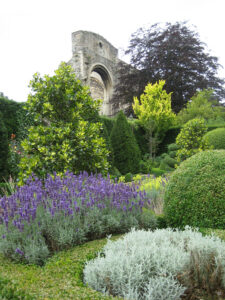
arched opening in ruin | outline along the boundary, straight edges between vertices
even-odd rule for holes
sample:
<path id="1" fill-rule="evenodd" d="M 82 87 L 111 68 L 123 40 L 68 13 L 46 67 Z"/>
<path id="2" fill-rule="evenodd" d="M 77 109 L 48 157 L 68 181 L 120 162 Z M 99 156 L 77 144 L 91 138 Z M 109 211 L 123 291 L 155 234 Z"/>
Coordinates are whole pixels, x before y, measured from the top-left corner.
<path id="1" fill-rule="evenodd" d="M 92 69 L 90 75 L 90 89 L 93 99 L 102 99 L 103 101 L 102 106 L 100 112 L 100 114 L 106 115 L 110 115 L 111 114 L 109 101 L 111 93 L 112 93 L 112 82 L 109 73 L 105 67 L 101 65 L 95 65 Z"/>

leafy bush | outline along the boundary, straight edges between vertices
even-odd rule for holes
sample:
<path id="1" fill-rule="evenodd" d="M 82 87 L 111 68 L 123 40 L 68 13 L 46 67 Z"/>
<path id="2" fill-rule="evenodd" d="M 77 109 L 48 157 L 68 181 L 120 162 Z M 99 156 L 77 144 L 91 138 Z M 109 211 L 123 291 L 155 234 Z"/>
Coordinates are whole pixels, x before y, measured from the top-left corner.
<path id="1" fill-rule="evenodd" d="M 173 144 L 169 144 L 168 147 L 168 152 L 173 151 L 177 151 L 179 148 L 177 144 L 175 143 L 171 143 Z"/>
<path id="2" fill-rule="evenodd" d="M 177 151 L 178 149 L 179 151 L 179 146 L 175 143 L 171 143 L 173 144 L 169 144 L 168 147 L 168 154 L 170 157 L 175 159 Z"/>
<path id="3" fill-rule="evenodd" d="M 8 197 L 5 196 L 0 199 L 0 222 L 2 221 L 4 226 L 0 226 L 0 251 L 6 256 L 18 261 L 27 262 L 42 265 L 50 255 L 56 251 L 68 248 L 74 245 L 82 243 L 86 240 L 99 238 L 111 233 L 123 233 L 128 231 L 132 227 L 139 227 L 142 209 L 146 198 L 143 192 L 138 191 L 134 184 L 128 185 L 123 183 L 115 184 L 108 178 L 104 179 L 101 175 L 94 175 L 88 176 L 87 172 L 77 176 L 67 172 L 63 178 L 55 175 L 49 177 L 43 182 L 36 177 L 30 178 L 25 185 L 20 188 L 12 195 Z"/>
<path id="4" fill-rule="evenodd" d="M 165 197 L 165 204 L 164 208 L 168 223 L 169 226 L 178 227 L 187 225 L 200 227 L 213 228 L 224 228 L 225 212 L 225 150 L 210 150 L 208 151 L 200 152 L 183 162 L 173 173 L 166 188 Z"/>
<path id="5" fill-rule="evenodd" d="M 168 181 L 166 177 L 158 177 L 148 176 L 148 177 L 140 181 L 139 182 L 139 188 L 140 190 L 145 192 L 149 202 L 145 202 L 145 206 L 149 208 L 157 214 L 162 214 L 163 210 L 164 200 L 164 193 L 165 187 Z"/>
<path id="6" fill-rule="evenodd" d="M 176 143 L 176 138 L 179 133 L 180 133 L 181 128 L 180 126 L 178 127 L 172 127 L 166 131 L 164 137 L 158 147 L 157 155 L 162 155 L 160 154 L 164 153 L 168 151 L 168 145 Z"/>
<path id="7" fill-rule="evenodd" d="M 156 176 L 157 177 L 161 176 L 166 173 L 166 170 L 163 170 L 159 168 L 152 168 L 151 173 L 152 174 Z"/>
<path id="8" fill-rule="evenodd" d="M 47 174 L 52 174 L 55 172 L 62 174 L 69 170 L 74 173 L 78 173 L 81 171 L 108 173 L 109 165 L 107 161 L 108 153 L 104 139 L 100 136 L 102 124 L 99 119 L 98 113 L 100 102 L 93 100 L 87 87 L 82 86 L 80 81 L 76 79 L 72 68 L 63 62 L 51 77 L 46 75 L 42 78 L 39 74 L 35 74 L 30 84 L 32 92 L 28 97 L 27 105 L 26 105 L 28 112 L 34 116 L 36 126 L 31 126 L 29 130 L 28 137 L 22 143 L 24 154 L 20 162 L 20 171 L 19 175 L 21 184 L 33 173 L 41 178 L 45 178 Z"/>
<path id="9" fill-rule="evenodd" d="M 196 290 L 200 290 L 203 294 L 205 290 L 208 292 L 207 296 L 215 296 L 219 293 L 225 296 L 225 270 L 224 272 L 225 260 L 224 254 L 225 248 L 225 243 L 218 238 L 209 236 L 204 237 L 198 232 L 187 228 L 183 231 L 168 229 L 149 231 L 137 231 L 133 230 L 122 238 L 114 242 L 108 241 L 108 242 L 96 259 L 87 262 L 84 272 L 84 282 L 94 289 L 103 293 L 126 298 L 142 300 L 146 299 L 157 300 L 174 300 L 181 299 L 181 296 L 194 296 Z"/>
<path id="10" fill-rule="evenodd" d="M 0 113 L 0 182 L 3 182 L 5 178 L 6 179 L 7 179 L 9 170 L 8 169 L 8 164 L 9 148 L 8 143 L 7 130 L 5 124 L 4 124 L 1 112 Z"/>
<path id="11" fill-rule="evenodd" d="M 145 174 L 149 174 L 150 172 L 149 165 L 145 162 L 147 161 L 141 160 L 139 162 L 139 169 L 140 173 Z"/>
<path id="12" fill-rule="evenodd" d="M 209 143 L 215 149 L 225 149 L 225 128 L 218 128 L 216 129 L 208 132 L 204 135 L 203 139 Z"/>
<path id="13" fill-rule="evenodd" d="M 107 161 L 108 160 L 110 168 L 109 169 L 109 173 L 110 173 L 114 172 L 113 168 L 114 163 L 114 159 L 113 150 L 110 139 L 110 135 L 109 134 L 106 126 L 104 122 L 103 121 L 102 132 L 101 130 L 101 135 L 105 141 L 106 147 L 109 153 L 108 157 Z"/>
<path id="14" fill-rule="evenodd" d="M 125 176 L 125 180 L 126 184 L 127 182 L 131 182 L 133 178 L 133 175 L 131 173 L 127 173 Z"/>
<path id="15" fill-rule="evenodd" d="M 177 163 L 177 161 L 168 155 L 164 158 L 164 161 L 169 167 L 174 168 Z"/>
<path id="16" fill-rule="evenodd" d="M 207 131 L 207 127 L 204 120 L 202 119 L 193 119 L 189 121 L 188 121 L 181 130 L 179 134 L 176 139 L 176 143 L 179 147 L 176 158 L 178 162 L 180 162 L 190 157 L 196 153 L 210 148 L 207 142 L 202 140 L 204 135 Z"/>
<path id="17" fill-rule="evenodd" d="M 111 133 L 110 137 L 114 155 L 114 164 L 119 171 L 123 174 L 130 172 L 134 174 L 139 172 L 139 162 L 141 158 L 141 154 L 138 145 L 125 116 L 123 112 L 121 111 L 117 114 L 117 118 Z"/>
<path id="18" fill-rule="evenodd" d="M 37 298 L 29 295 L 23 291 L 18 289 L 16 285 L 11 282 L 10 280 L 3 278 L 0 275 L 0 299 L 9 300 L 33 300 Z"/>
<path id="19" fill-rule="evenodd" d="M 19 121 L 17 117 L 17 114 L 21 111 L 23 110 L 23 103 L 19 103 L 12 100 L 7 99 L 7 97 L 0 95 L 0 111 L 2 115 L 3 121 L 7 130 L 8 134 L 8 139 L 10 139 L 11 135 L 12 134 L 13 134 L 17 135 L 19 126 Z"/>
<path id="20" fill-rule="evenodd" d="M 160 163 L 159 168 L 161 169 L 170 172 L 168 171 L 173 171 L 173 168 L 168 165 L 163 159 Z"/>
<path id="21" fill-rule="evenodd" d="M 145 154 L 143 157 L 143 161 L 142 159 L 139 163 L 140 172 L 144 174 L 149 174 L 151 171 L 152 167 L 154 167 L 156 162 L 151 158 L 150 158 L 149 154 Z"/>
<path id="22" fill-rule="evenodd" d="M 203 119 L 208 122 L 209 121 L 213 122 L 212 121 L 216 122 L 218 119 L 224 122 L 225 116 L 224 111 L 224 107 L 221 105 L 217 105 L 219 104 L 217 100 L 215 100 L 215 96 L 213 94 L 213 90 L 207 89 L 209 90 L 203 89 L 205 90 L 199 91 L 190 99 L 192 100 L 187 103 L 187 104 L 185 108 L 181 109 L 182 110 L 178 113 L 177 118 L 179 124 L 184 124 L 190 120 L 197 118 L 199 118 Z"/>

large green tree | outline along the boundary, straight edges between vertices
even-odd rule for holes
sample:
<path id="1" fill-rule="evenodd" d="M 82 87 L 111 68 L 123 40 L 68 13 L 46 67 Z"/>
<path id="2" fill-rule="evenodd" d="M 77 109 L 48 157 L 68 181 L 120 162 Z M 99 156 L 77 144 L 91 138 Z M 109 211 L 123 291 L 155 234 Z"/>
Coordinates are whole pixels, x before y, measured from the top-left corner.
<path id="1" fill-rule="evenodd" d="M 24 151 L 20 164 L 20 175 L 21 182 L 33 173 L 40 177 L 45 177 L 47 173 L 55 173 L 62 174 L 67 170 L 77 173 L 84 170 L 91 172 L 107 172 L 109 166 L 107 160 L 108 152 L 106 148 L 104 139 L 100 135 L 102 125 L 98 114 L 100 102 L 92 99 L 88 88 L 83 86 L 80 81 L 76 79 L 71 67 L 63 62 L 55 72 L 55 75 L 41 77 L 38 73 L 34 75 L 30 85 L 32 91 L 29 95 L 26 107 L 29 113 L 33 115 L 35 120 L 35 126 L 31 126 L 29 130 L 28 137 L 21 143 Z"/>
<path id="2" fill-rule="evenodd" d="M 155 24 L 146 29 L 140 28 L 132 35 L 128 49 L 125 53 L 129 56 L 132 69 L 128 64 L 121 63 L 119 70 L 120 78 L 119 83 L 116 88 L 116 95 L 115 99 L 128 101 L 132 102 L 133 96 L 139 96 L 148 82 L 153 84 L 159 80 L 166 80 L 165 88 L 168 93 L 172 92 L 172 108 L 174 112 L 179 112 L 198 89 L 213 89 L 218 100 L 222 100 L 225 97 L 224 80 L 218 77 L 217 72 L 220 66 L 217 57 L 210 55 L 204 43 L 200 40 L 199 36 L 194 27 L 189 26 L 184 22 L 174 24 L 166 23 L 165 25 Z"/>
<path id="3" fill-rule="evenodd" d="M 163 88 L 165 81 L 160 81 L 153 85 L 149 83 L 145 88 L 144 93 L 140 96 L 140 100 L 136 97 L 134 97 L 134 101 L 133 108 L 134 112 L 139 120 L 140 124 L 145 128 L 149 145 L 149 152 L 151 157 L 154 157 L 159 141 L 162 136 L 165 132 L 173 123 L 176 115 L 172 112 L 171 105 L 171 94 L 167 94 L 167 93 Z"/>
<path id="4" fill-rule="evenodd" d="M 224 120 L 225 122 L 225 107 L 220 105 L 219 104 L 217 100 L 213 97 L 213 90 L 204 90 L 202 91 L 198 91 L 191 99 L 183 109 L 178 113 L 177 117 L 178 123 L 182 125 L 189 121 L 190 120 L 196 118 L 201 118 L 205 120 L 207 122 L 213 121 L 214 122 L 220 120 Z"/>

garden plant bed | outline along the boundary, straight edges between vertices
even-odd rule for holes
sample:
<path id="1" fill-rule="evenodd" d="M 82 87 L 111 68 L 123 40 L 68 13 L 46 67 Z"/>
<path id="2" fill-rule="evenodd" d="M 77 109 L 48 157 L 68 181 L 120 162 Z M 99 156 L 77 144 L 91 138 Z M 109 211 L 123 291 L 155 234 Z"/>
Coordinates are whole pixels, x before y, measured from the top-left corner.
<path id="1" fill-rule="evenodd" d="M 45 266 L 41 267 L 32 265 L 17 264 L 0 256 L 0 275 L 4 278 L 9 279 L 16 291 L 24 291 L 25 295 L 30 295 L 30 297 L 18 298 L 12 298 L 15 299 L 91 299 L 120 299 L 118 298 L 108 297 L 85 286 L 82 281 L 83 273 L 83 269 L 85 261 L 94 258 L 96 254 L 106 243 L 106 239 L 100 239 L 83 244 L 66 251 L 62 251 L 57 253 L 48 260 Z M 225 230 L 208 230 L 202 229 L 201 231 L 207 234 L 213 232 L 225 241 Z M 209 300 L 207 296 L 203 297 L 195 293 L 196 299 Z M 118 239 L 122 235 L 112 236 L 112 240 Z M 11 284 L 9 284 L 6 289 L 10 288 Z M 2 298 L 5 299 L 13 299 L 11 298 Z M 223 300 L 222 298 L 218 298 L 219 300 Z"/>

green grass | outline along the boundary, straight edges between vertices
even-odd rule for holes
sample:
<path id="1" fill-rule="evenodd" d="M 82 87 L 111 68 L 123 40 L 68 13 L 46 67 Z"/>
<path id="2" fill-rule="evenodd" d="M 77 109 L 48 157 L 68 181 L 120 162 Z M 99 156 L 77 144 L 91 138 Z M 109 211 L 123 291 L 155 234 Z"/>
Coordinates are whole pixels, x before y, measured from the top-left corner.
<path id="1" fill-rule="evenodd" d="M 17 292 L 23 291 L 29 295 L 34 299 L 91 299 L 116 299 L 116 298 L 104 296 L 100 293 L 88 288 L 83 284 L 82 279 L 83 269 L 85 261 L 95 257 L 96 252 L 100 250 L 106 244 L 106 239 L 102 239 L 89 242 L 83 245 L 77 246 L 69 250 L 59 252 L 49 259 L 47 263 L 44 267 L 40 267 L 33 265 L 29 265 L 17 264 L 6 259 L 0 256 L 0 276 L 11 281 L 12 284 L 16 286 Z M 112 237 L 112 239 L 116 239 L 122 235 Z"/>
<path id="2" fill-rule="evenodd" d="M 105 245 L 107 239 L 102 239 L 89 242 L 83 245 L 77 246 L 69 250 L 60 252 L 51 257 L 43 268 L 33 265 L 25 265 L 12 262 L 0 256 L 0 276 L 11 281 L 9 288 L 13 285 L 13 287 L 18 292 L 24 292 L 32 297 L 27 299 L 88 299 L 92 300 L 99 299 L 120 299 L 102 295 L 102 294 L 90 289 L 83 284 L 82 279 L 83 269 L 85 261 L 95 257 L 96 253 Z M 225 230 L 220 230 L 202 229 L 201 231 L 206 234 L 214 233 L 224 240 L 225 240 Z M 25 299 L 27 298 L 2 298 L 5 299 Z M 112 237 L 114 240 L 122 236 L 121 235 Z"/>

